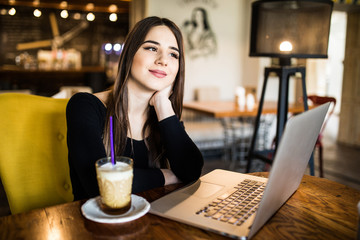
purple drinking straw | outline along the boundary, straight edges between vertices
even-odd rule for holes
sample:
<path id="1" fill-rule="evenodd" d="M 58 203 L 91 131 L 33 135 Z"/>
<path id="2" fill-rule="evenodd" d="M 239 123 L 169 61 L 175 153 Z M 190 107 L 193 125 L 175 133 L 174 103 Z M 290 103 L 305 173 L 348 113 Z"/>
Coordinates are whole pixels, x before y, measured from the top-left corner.
<path id="1" fill-rule="evenodd" d="M 110 139 L 111 155 L 111 160 L 113 165 L 115 165 L 114 152 L 113 134 L 113 119 L 111 115 L 110 117 Z"/>

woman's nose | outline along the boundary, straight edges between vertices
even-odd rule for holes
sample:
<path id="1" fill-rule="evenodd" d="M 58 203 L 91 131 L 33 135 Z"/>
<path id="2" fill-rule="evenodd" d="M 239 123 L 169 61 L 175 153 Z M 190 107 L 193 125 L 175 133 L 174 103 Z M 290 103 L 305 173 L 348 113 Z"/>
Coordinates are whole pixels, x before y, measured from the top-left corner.
<path id="1" fill-rule="evenodd" d="M 163 66 L 167 66 L 168 62 L 168 61 L 165 54 L 160 52 L 157 57 L 156 62 L 156 64 L 163 65 Z"/>

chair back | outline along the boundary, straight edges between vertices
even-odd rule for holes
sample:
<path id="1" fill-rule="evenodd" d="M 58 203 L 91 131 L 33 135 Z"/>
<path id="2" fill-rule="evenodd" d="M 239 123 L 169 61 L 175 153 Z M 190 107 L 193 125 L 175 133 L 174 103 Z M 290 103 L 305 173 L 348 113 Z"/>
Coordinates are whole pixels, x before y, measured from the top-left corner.
<path id="1" fill-rule="evenodd" d="M 12 214 L 23 212 L 38 208 L 69 202 L 73 200 L 72 189 L 69 172 L 67 143 L 66 136 L 67 129 L 65 112 L 68 99 L 55 99 L 47 97 L 15 93 L 5 93 L 0 95 L 0 176 L 6 193 L 10 208 Z"/>
<path id="2" fill-rule="evenodd" d="M 330 102 L 332 103 L 330 109 L 324 122 L 322 128 L 320 132 L 320 136 L 324 130 L 327 123 L 330 117 L 333 113 L 336 105 L 336 99 L 333 97 L 323 96 L 311 95 L 307 96 L 307 97 L 315 106 L 324 104 L 325 103 Z"/>

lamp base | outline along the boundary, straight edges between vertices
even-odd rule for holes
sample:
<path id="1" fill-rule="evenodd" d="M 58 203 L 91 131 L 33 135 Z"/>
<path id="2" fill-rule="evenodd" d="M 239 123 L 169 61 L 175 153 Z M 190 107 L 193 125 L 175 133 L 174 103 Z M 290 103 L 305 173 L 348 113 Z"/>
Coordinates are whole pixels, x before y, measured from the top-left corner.
<path id="1" fill-rule="evenodd" d="M 279 60 L 279 65 L 282 66 L 291 66 L 291 58 L 287 57 L 280 57 Z"/>

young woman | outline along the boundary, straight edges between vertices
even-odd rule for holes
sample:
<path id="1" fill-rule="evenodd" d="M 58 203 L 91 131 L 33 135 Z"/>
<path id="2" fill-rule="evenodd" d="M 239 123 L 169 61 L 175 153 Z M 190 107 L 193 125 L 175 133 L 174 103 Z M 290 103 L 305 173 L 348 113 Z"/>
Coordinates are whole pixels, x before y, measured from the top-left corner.
<path id="1" fill-rule="evenodd" d="M 73 188 L 74 200 L 94 197 L 99 195 L 95 169 L 95 161 L 110 154 L 109 119 L 113 115 L 114 131 L 115 154 L 127 156 L 133 158 L 134 164 L 133 193 L 178 182 L 188 183 L 199 178 L 203 164 L 203 159 L 201 153 L 185 131 L 183 125 L 179 120 L 181 116 L 184 86 L 184 55 L 182 35 L 179 29 L 174 23 L 167 19 L 155 17 L 149 17 L 138 22 L 126 38 L 123 50 L 120 57 L 118 76 L 111 90 L 94 94 L 84 93 L 78 93 L 71 98 L 67 107 L 67 140 L 69 155 L 70 174 Z"/>

